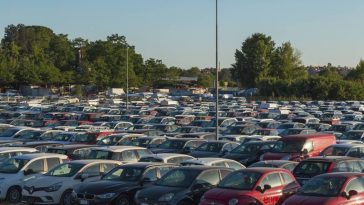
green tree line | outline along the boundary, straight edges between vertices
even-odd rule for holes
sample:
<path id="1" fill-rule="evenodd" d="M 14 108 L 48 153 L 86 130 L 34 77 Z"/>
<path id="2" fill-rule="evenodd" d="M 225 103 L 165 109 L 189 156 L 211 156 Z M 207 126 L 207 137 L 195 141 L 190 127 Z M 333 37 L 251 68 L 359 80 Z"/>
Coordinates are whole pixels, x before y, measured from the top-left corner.
<path id="1" fill-rule="evenodd" d="M 293 48 L 290 42 L 286 42 L 278 46 L 274 42 L 271 37 L 261 33 L 255 33 L 244 41 L 240 49 L 236 50 L 235 55 L 236 62 L 232 65 L 233 69 L 232 72 L 235 79 L 242 87 L 249 88 L 255 87 L 259 89 L 259 95 L 268 97 L 285 98 L 307 98 L 317 100 L 360 100 L 364 99 L 364 62 L 362 59 L 355 69 L 350 70 L 348 74 L 344 76 L 339 73 L 337 69 L 333 67 L 329 64 L 317 74 L 309 75 L 300 58 L 300 53 Z"/>
<path id="2" fill-rule="evenodd" d="M 107 36 L 105 40 L 90 41 L 82 38 L 70 39 L 64 34 L 56 34 L 49 28 L 41 26 L 26 26 L 21 24 L 17 25 L 10 25 L 6 27 L 4 36 L 1 40 L 0 49 L 0 86 L 17 88 L 21 85 L 31 85 L 54 86 L 73 84 L 84 85 L 92 84 L 97 86 L 100 90 L 109 87 L 126 87 L 127 57 L 128 52 L 128 63 L 129 87 L 137 87 L 142 86 L 155 87 L 161 84 L 175 85 L 180 76 L 184 76 L 199 77 L 195 85 L 208 87 L 211 86 L 214 78 L 211 73 L 203 73 L 199 68 L 195 67 L 188 69 L 183 69 L 176 67 L 172 67 L 168 68 L 161 60 L 151 58 L 144 60 L 141 54 L 137 53 L 134 46 L 128 44 L 125 36 L 114 34 Z"/>

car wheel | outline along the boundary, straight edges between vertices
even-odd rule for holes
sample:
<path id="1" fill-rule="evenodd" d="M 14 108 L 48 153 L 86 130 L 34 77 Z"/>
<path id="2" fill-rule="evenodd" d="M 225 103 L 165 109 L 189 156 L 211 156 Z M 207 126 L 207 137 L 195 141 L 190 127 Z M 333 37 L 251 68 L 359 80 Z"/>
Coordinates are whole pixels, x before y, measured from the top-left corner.
<path id="1" fill-rule="evenodd" d="M 64 192 L 61 197 L 60 201 L 60 205 L 71 205 L 75 204 L 75 201 L 72 195 L 72 191 L 70 190 L 68 190 Z"/>
<path id="2" fill-rule="evenodd" d="M 7 198 L 8 202 L 12 203 L 16 203 L 20 201 L 21 197 L 21 189 L 18 187 L 12 187 L 8 190 L 7 194 Z"/>
<path id="3" fill-rule="evenodd" d="M 132 203 L 130 201 L 129 197 L 126 195 L 120 195 L 115 201 L 115 205 L 131 205 Z"/>

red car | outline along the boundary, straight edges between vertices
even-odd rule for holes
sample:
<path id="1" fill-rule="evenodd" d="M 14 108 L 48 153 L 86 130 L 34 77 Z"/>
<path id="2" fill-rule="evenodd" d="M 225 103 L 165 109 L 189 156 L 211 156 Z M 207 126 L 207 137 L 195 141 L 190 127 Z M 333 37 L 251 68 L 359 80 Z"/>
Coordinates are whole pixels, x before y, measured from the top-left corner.
<path id="1" fill-rule="evenodd" d="M 251 205 L 255 204 L 268 205 L 272 205 L 281 204 L 282 202 L 293 194 L 297 192 L 300 186 L 291 173 L 287 169 L 273 168 L 248 168 L 233 172 L 227 176 L 219 183 L 218 188 L 213 189 L 205 193 L 199 205 L 209 205 L 213 204 L 230 205 Z"/>
<path id="2" fill-rule="evenodd" d="M 299 192 L 288 199 L 282 205 L 364 205 L 364 174 L 358 173 L 332 173 L 320 175 L 315 177 L 310 180 L 301 188 Z"/>

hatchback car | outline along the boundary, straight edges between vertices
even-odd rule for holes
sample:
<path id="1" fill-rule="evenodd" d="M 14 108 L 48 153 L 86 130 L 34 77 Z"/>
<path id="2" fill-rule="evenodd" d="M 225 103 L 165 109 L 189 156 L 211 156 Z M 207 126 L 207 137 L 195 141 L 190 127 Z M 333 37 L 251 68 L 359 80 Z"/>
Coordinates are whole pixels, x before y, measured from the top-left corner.
<path id="1" fill-rule="evenodd" d="M 293 172 L 294 168 L 297 166 L 298 162 L 291 161 L 285 160 L 269 160 L 267 161 L 263 161 L 257 162 L 253 164 L 250 165 L 249 168 L 256 167 L 264 167 L 281 168 L 286 169 L 291 172 Z"/>
<path id="2" fill-rule="evenodd" d="M 184 167 L 176 168 L 170 171 L 152 185 L 141 190 L 136 193 L 135 198 L 137 205 L 154 204 L 177 205 L 197 205 L 205 192 L 214 187 L 227 175 L 233 171 L 231 169 L 215 167 L 197 166 L 192 167 Z"/>
<path id="3" fill-rule="evenodd" d="M 36 153 L 32 154 L 26 154 L 14 157 L 7 160 L 3 162 L 0 166 L 0 201 L 5 199 L 12 203 L 18 202 L 21 198 L 22 187 L 25 180 L 33 175 L 47 172 L 50 169 L 62 163 L 68 159 L 66 155 L 53 154 L 47 153 Z"/>
<path id="4" fill-rule="evenodd" d="M 72 196 L 73 187 L 86 182 L 91 181 L 99 180 L 102 174 L 106 173 L 121 164 L 120 162 L 107 160 L 77 160 L 70 162 L 61 164 L 55 167 L 43 175 L 38 176 L 25 182 L 22 194 L 23 196 L 22 201 L 33 204 L 50 204 L 73 205 L 74 203 Z"/>
<path id="5" fill-rule="evenodd" d="M 328 174 L 323 174 L 315 177 L 310 180 L 294 195 L 286 200 L 282 205 L 347 205 L 364 204 L 364 174 L 358 173 L 330 173 Z"/>
<path id="6" fill-rule="evenodd" d="M 209 141 L 202 144 L 190 153 L 190 155 L 196 158 L 205 157 L 220 157 L 227 153 L 231 151 L 239 145 L 238 143 L 226 141 Z"/>
<path id="7" fill-rule="evenodd" d="M 134 163 L 120 166 L 112 170 L 101 178 L 99 181 L 89 182 L 76 186 L 74 190 L 74 194 L 77 198 L 78 204 L 87 204 L 91 205 L 96 204 L 109 204 L 132 205 L 134 200 L 134 196 L 137 191 L 157 180 L 170 170 L 176 166 L 172 164 L 152 163 Z"/>
<path id="8" fill-rule="evenodd" d="M 364 160 L 359 159 L 355 158 L 339 156 L 330 156 L 326 157 L 316 157 L 307 159 L 300 162 L 295 168 L 293 174 L 296 178 L 299 183 L 303 185 L 305 183 L 311 178 L 317 175 L 326 173 L 335 172 L 362 172 L 364 169 Z"/>
<path id="9" fill-rule="evenodd" d="M 148 155 L 140 158 L 139 161 L 140 162 L 158 162 L 169 163 L 180 164 L 180 163 L 190 159 L 194 159 L 194 157 L 188 155 L 182 154 L 166 153 L 162 153 L 160 154 Z"/>
<path id="10" fill-rule="evenodd" d="M 300 186 L 291 173 L 287 169 L 269 168 L 249 168 L 236 171 L 230 174 L 222 180 L 216 188 L 206 192 L 201 200 L 200 205 L 222 204 L 235 205 L 246 205 L 255 204 L 274 205 L 279 204 L 296 192 L 297 192 Z"/>
<path id="11" fill-rule="evenodd" d="M 213 166 L 230 168 L 234 170 L 242 169 L 246 167 L 245 166 L 233 160 L 222 158 L 199 158 L 195 159 L 191 159 L 181 162 L 181 165 L 184 166 L 198 166 L 202 165 L 207 166 Z"/>

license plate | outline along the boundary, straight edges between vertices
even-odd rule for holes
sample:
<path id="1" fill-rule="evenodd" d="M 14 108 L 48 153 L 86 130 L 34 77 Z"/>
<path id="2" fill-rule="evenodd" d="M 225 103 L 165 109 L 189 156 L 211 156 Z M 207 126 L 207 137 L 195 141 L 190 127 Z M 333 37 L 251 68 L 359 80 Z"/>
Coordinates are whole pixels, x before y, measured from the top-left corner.
<path id="1" fill-rule="evenodd" d="M 82 205 L 88 205 L 89 204 L 87 200 L 81 200 L 78 202 Z"/>

